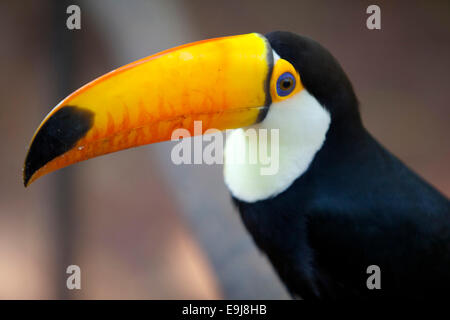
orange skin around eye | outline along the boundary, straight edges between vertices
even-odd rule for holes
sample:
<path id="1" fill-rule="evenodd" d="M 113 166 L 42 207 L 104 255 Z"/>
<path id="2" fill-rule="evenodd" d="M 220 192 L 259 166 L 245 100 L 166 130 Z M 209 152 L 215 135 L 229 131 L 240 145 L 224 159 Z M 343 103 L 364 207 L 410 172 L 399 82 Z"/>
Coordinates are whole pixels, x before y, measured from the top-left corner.
<path id="1" fill-rule="evenodd" d="M 272 102 L 279 102 L 291 97 L 304 89 L 304 87 L 301 81 L 300 76 L 293 66 L 287 61 L 283 59 L 278 59 L 273 69 L 270 85 L 270 91 L 272 99 Z M 295 87 L 293 91 L 289 94 L 285 96 L 278 95 L 277 88 L 277 82 L 279 77 L 286 72 L 290 73 L 294 76 L 295 80 Z"/>

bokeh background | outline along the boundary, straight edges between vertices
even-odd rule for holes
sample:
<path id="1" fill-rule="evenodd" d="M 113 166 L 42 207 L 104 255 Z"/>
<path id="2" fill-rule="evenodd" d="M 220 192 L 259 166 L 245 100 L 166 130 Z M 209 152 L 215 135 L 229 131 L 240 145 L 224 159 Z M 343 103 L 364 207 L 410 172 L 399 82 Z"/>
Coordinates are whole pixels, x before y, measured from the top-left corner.
<path id="1" fill-rule="evenodd" d="M 352 81 L 360 101 L 362 116 L 367 127 L 379 141 L 448 197 L 450 193 L 449 149 L 450 91 L 450 1 L 375 1 L 381 8 L 381 30 L 371 31 L 366 28 L 366 9 L 373 1 L 273 1 L 251 0 L 203 1 L 199 0 L 173 1 L 23 1 L 2 1 L 0 7 L 0 299 L 106 298 L 207 299 L 213 298 L 284 299 L 289 297 L 265 258 L 255 247 L 231 204 L 222 176 L 222 167 L 218 165 L 175 166 L 170 160 L 171 142 L 142 147 L 105 156 L 72 166 L 42 178 L 26 189 L 22 186 L 21 169 L 29 141 L 40 122 L 56 103 L 83 84 L 119 66 L 170 47 L 207 38 L 252 32 L 264 33 L 275 30 L 288 30 L 314 38 L 330 50 L 341 63 Z M 82 273 L 82 290 L 66 290 L 66 267 L 72 264 L 80 265 Z M 66 7 L 75 3 L 81 7 L 81 31 L 66 30 Z"/>

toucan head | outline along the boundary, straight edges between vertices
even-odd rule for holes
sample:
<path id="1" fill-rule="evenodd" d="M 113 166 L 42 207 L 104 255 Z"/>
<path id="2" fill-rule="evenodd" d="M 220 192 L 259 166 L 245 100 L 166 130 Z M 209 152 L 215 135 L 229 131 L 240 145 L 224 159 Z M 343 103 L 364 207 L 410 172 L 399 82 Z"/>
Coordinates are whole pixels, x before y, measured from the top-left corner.
<path id="1" fill-rule="evenodd" d="M 280 130 L 281 169 L 290 172 L 292 166 L 303 167 L 292 163 L 301 144 L 304 150 L 318 151 L 323 142 L 332 118 L 339 119 L 346 115 L 358 115 L 356 99 L 350 83 L 339 65 L 327 50 L 312 40 L 287 32 L 273 32 L 265 36 L 255 33 L 201 41 L 167 50 L 121 67 L 85 85 L 61 101 L 44 119 L 33 136 L 25 161 L 23 176 L 25 186 L 45 174 L 86 159 L 132 147 L 169 140 L 175 128 L 185 128 L 193 134 L 194 121 L 202 121 L 203 131 L 213 128 L 221 130 L 249 127 L 275 128 Z M 287 183 L 278 181 L 257 182 L 258 178 L 245 176 L 252 170 L 247 167 L 225 166 L 225 181 L 234 195 L 242 194 L 241 190 L 253 186 L 248 183 L 234 180 L 254 179 L 259 188 L 265 185 L 281 185 L 273 190 L 266 190 L 256 195 L 241 195 L 244 200 L 253 201 L 281 192 Z M 232 153 L 233 144 L 241 138 L 237 132 L 227 144 L 227 153 Z M 281 172 L 282 177 L 293 175 Z"/>

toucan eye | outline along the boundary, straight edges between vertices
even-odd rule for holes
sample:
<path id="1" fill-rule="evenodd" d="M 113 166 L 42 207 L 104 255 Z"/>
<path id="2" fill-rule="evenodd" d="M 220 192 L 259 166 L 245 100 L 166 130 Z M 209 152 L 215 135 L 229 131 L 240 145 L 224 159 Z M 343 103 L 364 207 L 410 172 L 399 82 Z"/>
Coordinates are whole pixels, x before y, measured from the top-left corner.
<path id="1" fill-rule="evenodd" d="M 280 96 L 286 96 L 290 94 L 293 90 L 295 87 L 295 78 L 291 73 L 287 72 L 285 72 L 278 78 L 277 83 L 277 94 Z"/>

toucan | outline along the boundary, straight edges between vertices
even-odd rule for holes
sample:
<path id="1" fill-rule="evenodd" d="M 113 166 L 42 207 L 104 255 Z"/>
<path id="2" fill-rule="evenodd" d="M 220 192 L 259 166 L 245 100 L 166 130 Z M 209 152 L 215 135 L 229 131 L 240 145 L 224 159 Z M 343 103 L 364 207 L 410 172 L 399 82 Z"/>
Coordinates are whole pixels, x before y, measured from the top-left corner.
<path id="1" fill-rule="evenodd" d="M 450 296 L 450 201 L 411 170 L 376 141 L 364 127 L 360 115 L 359 104 L 351 83 L 340 65 L 328 50 L 312 39 L 289 32 L 276 31 L 265 35 L 254 33 L 206 40 L 180 46 L 139 60 L 108 73 L 82 87 L 61 101 L 46 117 L 35 132 L 26 156 L 23 172 L 25 186 L 47 173 L 86 159 L 132 147 L 169 140 L 174 129 L 183 128 L 194 134 L 194 121 L 202 121 L 202 134 L 209 129 L 233 129 L 225 144 L 224 179 L 244 223 L 256 244 L 267 256 L 291 296 L 306 299 L 437 298 Z M 275 174 L 261 175 L 262 162 L 228 161 L 243 146 L 252 148 L 255 140 L 248 139 L 246 132 L 248 128 L 278 130 L 279 168 Z M 373 287 L 370 271 L 376 266 L 378 284 Z"/>

